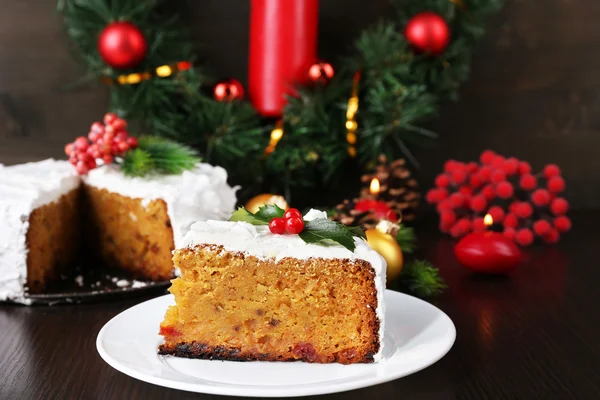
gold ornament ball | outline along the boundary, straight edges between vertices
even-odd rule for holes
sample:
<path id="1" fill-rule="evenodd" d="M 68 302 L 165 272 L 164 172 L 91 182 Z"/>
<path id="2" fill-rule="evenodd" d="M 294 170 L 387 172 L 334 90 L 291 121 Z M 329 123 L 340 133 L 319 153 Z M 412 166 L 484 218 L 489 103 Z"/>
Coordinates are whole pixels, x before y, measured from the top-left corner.
<path id="1" fill-rule="evenodd" d="M 269 194 L 261 194 L 252 198 L 246 203 L 245 207 L 249 212 L 254 213 L 258 212 L 260 207 L 267 205 L 276 205 L 285 210 L 289 207 L 284 197 L 279 195 Z"/>
<path id="2" fill-rule="evenodd" d="M 367 243 L 386 260 L 387 266 L 387 281 L 389 282 L 395 279 L 399 276 L 403 266 L 403 255 L 400 246 L 394 237 L 389 234 L 385 233 L 378 229 L 374 228 L 366 230 Z"/>

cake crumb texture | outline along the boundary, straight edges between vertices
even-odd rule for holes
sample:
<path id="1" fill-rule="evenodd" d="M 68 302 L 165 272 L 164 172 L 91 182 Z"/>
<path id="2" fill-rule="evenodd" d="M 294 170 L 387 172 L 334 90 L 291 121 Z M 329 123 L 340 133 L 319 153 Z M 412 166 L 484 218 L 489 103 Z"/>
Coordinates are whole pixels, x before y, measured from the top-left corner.
<path id="1" fill-rule="evenodd" d="M 273 259 L 264 260 L 237 252 L 227 252 L 219 245 L 199 245 L 192 249 L 186 248 L 175 251 L 173 261 L 181 270 L 182 276 L 174 280 L 170 290 L 175 297 L 176 305 L 169 308 L 159 331 L 166 341 L 159 349 L 159 353 L 191 358 L 233 360 L 302 361 L 318 363 L 338 362 L 345 364 L 373 362 L 373 357 L 379 350 L 379 322 L 376 315 L 377 295 L 374 280 L 375 274 L 370 264 L 363 260 L 311 258 L 304 260 L 285 258 L 277 262 Z"/>
<path id="2" fill-rule="evenodd" d="M 84 184 L 84 206 L 89 219 L 88 224 L 88 240 L 91 251 L 105 263 L 109 266 L 129 271 L 133 277 L 154 280 L 167 280 L 173 277 L 173 271 L 172 252 L 174 248 L 174 238 L 166 203 L 159 199 L 151 201 L 144 205 L 142 199 L 135 199 L 92 186 Z"/>
<path id="3" fill-rule="evenodd" d="M 78 203 L 80 191 L 76 189 L 61 196 L 57 200 L 34 209 L 29 218 L 29 226 L 26 236 L 26 242 L 28 250 L 27 257 L 27 285 L 30 293 L 42 293 L 46 288 L 48 283 L 59 278 L 60 273 L 74 266 L 78 259 L 79 233 L 80 220 Z"/>

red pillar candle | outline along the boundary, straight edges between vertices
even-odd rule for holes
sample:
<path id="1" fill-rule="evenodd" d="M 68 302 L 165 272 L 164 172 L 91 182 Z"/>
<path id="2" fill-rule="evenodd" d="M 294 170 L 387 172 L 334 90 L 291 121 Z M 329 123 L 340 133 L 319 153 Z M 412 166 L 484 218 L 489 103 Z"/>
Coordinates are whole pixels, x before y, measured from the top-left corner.
<path id="1" fill-rule="evenodd" d="M 248 87 L 250 99 L 257 111 L 264 116 L 276 117 L 281 115 L 285 102 L 285 94 L 292 93 L 290 89 L 294 84 L 307 82 L 309 67 L 317 61 L 318 0 L 251 0 L 249 59 L 249 72 Z"/>

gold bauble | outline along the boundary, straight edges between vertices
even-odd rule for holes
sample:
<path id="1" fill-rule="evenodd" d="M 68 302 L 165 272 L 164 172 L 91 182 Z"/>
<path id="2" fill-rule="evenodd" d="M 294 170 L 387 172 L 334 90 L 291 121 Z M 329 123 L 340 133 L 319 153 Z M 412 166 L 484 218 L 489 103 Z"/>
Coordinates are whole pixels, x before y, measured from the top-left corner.
<path id="1" fill-rule="evenodd" d="M 400 247 L 396 239 L 391 235 L 376 228 L 372 228 L 365 231 L 368 244 L 386 260 L 387 266 L 387 281 L 389 282 L 395 279 L 399 276 L 403 266 L 403 255 Z"/>
<path id="2" fill-rule="evenodd" d="M 261 194 L 254 197 L 247 202 L 245 206 L 246 210 L 252 213 L 255 213 L 259 211 L 259 208 L 265 205 L 276 205 L 285 210 L 289 207 L 284 197 L 279 195 L 269 194 Z"/>

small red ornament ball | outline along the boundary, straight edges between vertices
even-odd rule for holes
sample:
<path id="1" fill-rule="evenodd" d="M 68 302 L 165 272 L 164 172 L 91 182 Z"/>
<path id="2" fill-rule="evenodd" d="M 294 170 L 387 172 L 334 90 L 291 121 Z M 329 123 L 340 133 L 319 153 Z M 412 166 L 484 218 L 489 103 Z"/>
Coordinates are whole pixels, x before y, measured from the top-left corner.
<path id="1" fill-rule="evenodd" d="M 559 232 L 555 229 L 551 229 L 548 233 L 548 234 L 543 237 L 544 242 L 548 244 L 554 244 L 558 242 L 560 238 L 560 236 Z"/>
<path id="2" fill-rule="evenodd" d="M 483 151 L 480 156 L 480 161 L 483 165 L 484 164 L 488 165 L 492 163 L 492 161 L 496 155 L 493 151 L 488 149 Z"/>
<path id="3" fill-rule="evenodd" d="M 537 206 L 545 206 L 549 204 L 551 200 L 551 196 L 549 192 L 547 190 L 543 189 L 538 189 L 532 193 L 531 198 L 532 202 Z"/>
<path id="4" fill-rule="evenodd" d="M 287 233 L 292 234 L 299 234 L 304 228 L 304 223 L 302 219 L 303 218 L 293 217 L 285 220 L 285 224 Z"/>
<path id="5" fill-rule="evenodd" d="M 503 199 L 507 199 L 513 196 L 514 192 L 514 189 L 511 183 L 504 181 L 505 182 L 500 182 L 496 187 L 496 192 L 497 196 Z"/>
<path id="6" fill-rule="evenodd" d="M 520 245 L 525 247 L 529 246 L 533 243 L 534 239 L 534 236 L 531 230 L 526 228 L 524 228 L 517 231 L 515 237 L 515 241 Z"/>
<path id="7" fill-rule="evenodd" d="M 333 78 L 334 74 L 334 70 L 331 64 L 324 62 L 320 62 L 312 65 L 308 70 L 308 77 L 313 83 L 317 83 L 321 84 L 326 83 Z"/>
<path id="8" fill-rule="evenodd" d="M 524 175 L 520 178 L 520 185 L 522 189 L 530 191 L 536 188 L 537 184 L 537 179 L 534 175 L 528 174 Z"/>
<path id="9" fill-rule="evenodd" d="M 417 52 L 438 55 L 445 51 L 450 41 L 450 30 L 446 21 L 438 14 L 431 12 L 423 12 L 413 16 L 408 22 L 405 29 L 404 34 L 407 41 Z"/>
<path id="10" fill-rule="evenodd" d="M 214 88 L 214 91 L 213 91 L 215 99 L 219 101 L 223 101 L 242 100 L 244 96 L 244 89 L 242 84 L 238 81 L 234 79 L 230 79 L 230 80 L 218 83 Z"/>
<path id="11" fill-rule="evenodd" d="M 557 198 L 551 201 L 550 208 L 551 212 L 555 215 L 561 215 L 565 214 L 568 210 L 569 209 L 569 205 L 567 201 L 563 198 Z"/>
<path id="12" fill-rule="evenodd" d="M 269 223 L 269 229 L 271 233 L 276 234 L 284 234 L 286 230 L 286 220 L 283 218 L 273 218 Z"/>
<path id="13" fill-rule="evenodd" d="M 565 216 L 559 216 L 554 219 L 553 224 L 556 230 L 563 233 L 569 231 L 571 227 L 571 222 L 569 218 Z"/>
<path id="14" fill-rule="evenodd" d="M 565 188 L 565 182 L 563 178 L 559 176 L 554 176 L 550 178 L 549 179 L 547 184 L 548 190 L 552 193 L 557 194 L 562 192 Z"/>
<path id="15" fill-rule="evenodd" d="M 562 173 L 560 169 L 557 165 L 553 164 L 549 164 L 544 167 L 544 168 L 543 172 L 545 177 L 549 179 L 552 177 L 558 176 Z"/>
<path id="16" fill-rule="evenodd" d="M 478 195 L 473 197 L 470 199 L 470 209 L 476 212 L 480 212 L 484 211 L 487 207 L 487 202 L 486 198 L 482 195 Z"/>
<path id="17" fill-rule="evenodd" d="M 110 66 L 117 69 L 134 68 L 144 59 L 147 51 L 147 42 L 141 30 L 132 23 L 123 21 L 110 23 L 103 29 L 98 38 L 97 47 L 99 53 L 104 62 Z"/>
<path id="18" fill-rule="evenodd" d="M 494 223 L 499 223 L 503 221 L 505 214 L 503 208 L 499 206 L 493 206 L 489 208 L 488 212 L 492 217 Z"/>
<path id="19" fill-rule="evenodd" d="M 449 186 L 450 182 L 450 178 L 446 175 L 444 174 L 440 174 L 442 175 L 438 175 L 435 180 L 435 185 L 439 187 L 445 187 Z"/>
<path id="20" fill-rule="evenodd" d="M 551 224 L 546 220 L 539 220 L 533 223 L 533 230 L 535 234 L 542 237 L 548 234 L 552 228 Z"/>

